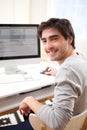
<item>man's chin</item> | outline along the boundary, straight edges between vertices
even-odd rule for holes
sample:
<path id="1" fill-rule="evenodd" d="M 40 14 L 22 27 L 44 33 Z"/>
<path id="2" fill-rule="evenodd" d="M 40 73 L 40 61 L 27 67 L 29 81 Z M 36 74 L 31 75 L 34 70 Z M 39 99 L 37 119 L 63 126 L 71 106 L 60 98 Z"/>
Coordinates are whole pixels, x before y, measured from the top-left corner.
<path id="1" fill-rule="evenodd" d="M 50 57 L 51 62 L 52 61 L 55 61 L 55 58 Z"/>
<path id="2" fill-rule="evenodd" d="M 50 60 L 53 61 L 58 61 L 58 58 L 56 57 L 50 57 Z"/>

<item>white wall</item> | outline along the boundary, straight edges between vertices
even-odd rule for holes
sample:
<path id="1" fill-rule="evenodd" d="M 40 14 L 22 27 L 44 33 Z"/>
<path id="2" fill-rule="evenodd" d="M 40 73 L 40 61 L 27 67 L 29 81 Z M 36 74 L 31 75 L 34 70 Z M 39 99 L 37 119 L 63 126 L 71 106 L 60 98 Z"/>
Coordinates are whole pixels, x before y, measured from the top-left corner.
<path id="1" fill-rule="evenodd" d="M 44 20 L 46 19 L 47 15 L 47 0 L 31 0 L 31 4 L 30 2 L 31 8 L 30 6 L 31 10 L 30 8 L 31 13 L 30 20 L 31 23 L 39 23 Z"/>
<path id="2" fill-rule="evenodd" d="M 44 20 L 46 16 L 47 6 L 47 0 L 0 0 L 0 23 L 39 23 Z"/>
<path id="3" fill-rule="evenodd" d="M 87 56 L 87 38 L 80 38 L 76 39 L 76 50 L 81 53 Z"/>
<path id="4" fill-rule="evenodd" d="M 28 5 L 29 7 L 29 2 L 31 1 L 27 0 L 0 0 L 0 23 L 28 23 L 29 19 L 29 8 Z"/>

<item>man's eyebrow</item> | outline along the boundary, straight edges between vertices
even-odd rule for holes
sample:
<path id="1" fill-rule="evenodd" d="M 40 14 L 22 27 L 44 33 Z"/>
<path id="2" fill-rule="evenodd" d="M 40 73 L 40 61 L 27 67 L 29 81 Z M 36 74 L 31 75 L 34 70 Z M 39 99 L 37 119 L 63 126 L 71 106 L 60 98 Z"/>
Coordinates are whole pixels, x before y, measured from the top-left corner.
<path id="1" fill-rule="evenodd" d="M 59 35 L 52 35 L 48 37 L 49 39 L 57 37 L 59 37 Z M 43 37 L 40 39 L 43 40 L 47 38 Z"/>
<path id="2" fill-rule="evenodd" d="M 49 36 L 49 38 L 52 38 L 59 37 L 59 35 L 53 35 Z"/>

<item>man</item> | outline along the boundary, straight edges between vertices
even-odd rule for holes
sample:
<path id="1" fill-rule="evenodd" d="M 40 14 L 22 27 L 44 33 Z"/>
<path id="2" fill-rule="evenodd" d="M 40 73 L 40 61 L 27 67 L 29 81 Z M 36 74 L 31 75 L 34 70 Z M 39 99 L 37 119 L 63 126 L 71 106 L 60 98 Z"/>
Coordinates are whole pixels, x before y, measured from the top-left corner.
<path id="1" fill-rule="evenodd" d="M 56 61 L 60 64 L 60 68 L 57 73 L 56 76 L 55 80 L 54 97 L 53 104 L 51 105 L 44 105 L 39 102 L 31 96 L 25 98 L 21 103 L 19 109 L 22 115 L 23 114 L 28 115 L 31 110 L 47 125 L 51 128 L 59 130 L 63 130 L 65 126 L 68 122 L 72 116 L 80 113 L 86 109 L 86 100 L 87 96 L 86 92 L 87 82 L 87 61 L 84 56 L 80 55 L 80 54 L 75 52 L 75 37 L 73 29 L 69 20 L 65 19 L 52 18 L 47 21 L 40 24 L 38 32 L 39 34 L 39 36 L 42 41 L 45 52 L 47 53 L 51 60 Z M 50 73 L 51 71 L 52 70 L 48 68 L 46 73 Z"/>
<path id="2" fill-rule="evenodd" d="M 45 22 L 42 22 L 40 26 L 39 27 L 39 35 L 42 41 L 45 52 L 47 53 L 51 60 L 57 60 L 60 65 L 60 69 L 57 74 L 56 76 L 55 83 L 56 81 L 54 92 L 54 101 L 52 106 L 43 105 L 37 101 L 32 97 L 28 97 L 24 99 L 19 108 L 22 114 L 27 114 L 25 107 L 28 106 L 28 110 L 31 109 L 35 112 L 40 119 L 50 127 L 52 128 L 59 129 L 66 125 L 72 116 L 73 115 L 81 113 L 86 107 L 86 95 L 85 95 L 87 83 L 87 66 L 86 68 L 87 61 L 83 56 L 75 52 L 75 37 L 73 29 L 69 21 L 65 19 L 60 19 L 52 18 Z"/>

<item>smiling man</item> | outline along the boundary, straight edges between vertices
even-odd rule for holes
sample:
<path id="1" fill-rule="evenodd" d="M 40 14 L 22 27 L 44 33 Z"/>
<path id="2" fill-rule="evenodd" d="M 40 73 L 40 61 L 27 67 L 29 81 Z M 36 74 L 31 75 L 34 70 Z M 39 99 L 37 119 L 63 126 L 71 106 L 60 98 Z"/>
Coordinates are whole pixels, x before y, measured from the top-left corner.
<path id="1" fill-rule="evenodd" d="M 84 111 L 87 107 L 87 100 L 86 102 L 87 96 L 87 90 L 86 92 L 87 86 L 87 60 L 84 56 L 79 54 L 80 53 L 75 52 L 75 37 L 73 29 L 69 20 L 65 19 L 52 18 L 47 21 L 41 23 L 39 27 L 38 33 L 43 45 L 45 52 L 47 53 L 51 60 L 56 61 L 60 64 L 60 68 L 57 73 L 56 75 L 55 82 L 54 95 L 54 99 L 52 105 L 47 105 L 49 104 L 44 105 L 37 101 L 34 97 L 30 96 L 25 98 L 21 103 L 19 109 L 22 114 L 28 115 L 31 109 L 48 127 L 59 130 L 63 130 L 66 125 L 72 116 L 80 113 Z M 33 129 L 31 128 L 27 129 L 29 130 Z M 17 130 L 17 128 L 14 129 Z"/>
<path id="2" fill-rule="evenodd" d="M 72 116 L 81 113 L 85 108 L 86 110 L 86 99 L 87 97 L 85 93 L 86 92 L 87 84 L 87 69 L 86 64 L 87 66 L 87 61 L 83 56 L 76 52 L 75 51 L 75 35 L 71 24 L 69 20 L 65 19 L 52 18 L 47 21 L 41 23 L 38 30 L 39 36 L 42 41 L 43 47 L 46 53 L 47 53 L 51 60 L 56 61 L 60 64 L 60 68 L 57 73 L 56 76 L 55 81 L 54 96 L 54 100 L 52 106 L 47 105 L 43 105 L 41 104 L 32 97 L 28 97 L 24 99 L 19 108 L 19 109 L 22 113 L 26 113 L 25 105 L 27 106 L 28 110 L 31 109 L 33 110 L 42 121 L 50 127 L 58 130 L 63 129 L 68 122 Z"/>
<path id="3" fill-rule="evenodd" d="M 60 63 L 62 63 L 66 58 L 74 53 L 74 38 L 75 38 L 73 30 L 70 24 L 69 22 L 68 24 L 68 20 L 63 19 L 58 22 L 56 20 L 56 24 L 55 21 L 55 19 L 50 19 L 54 21 L 54 25 L 53 23 L 52 25 L 47 27 L 47 28 L 45 27 L 46 29 L 43 28 L 43 29 L 39 31 L 39 34 L 43 43 L 43 45 L 44 49 L 50 58 L 51 60 L 55 60 L 59 62 Z M 65 21 L 68 25 L 68 26 L 66 25 L 64 29 L 63 23 L 64 24 Z M 43 22 L 42 24 L 42 27 L 47 26 L 47 24 L 46 26 Z"/>

